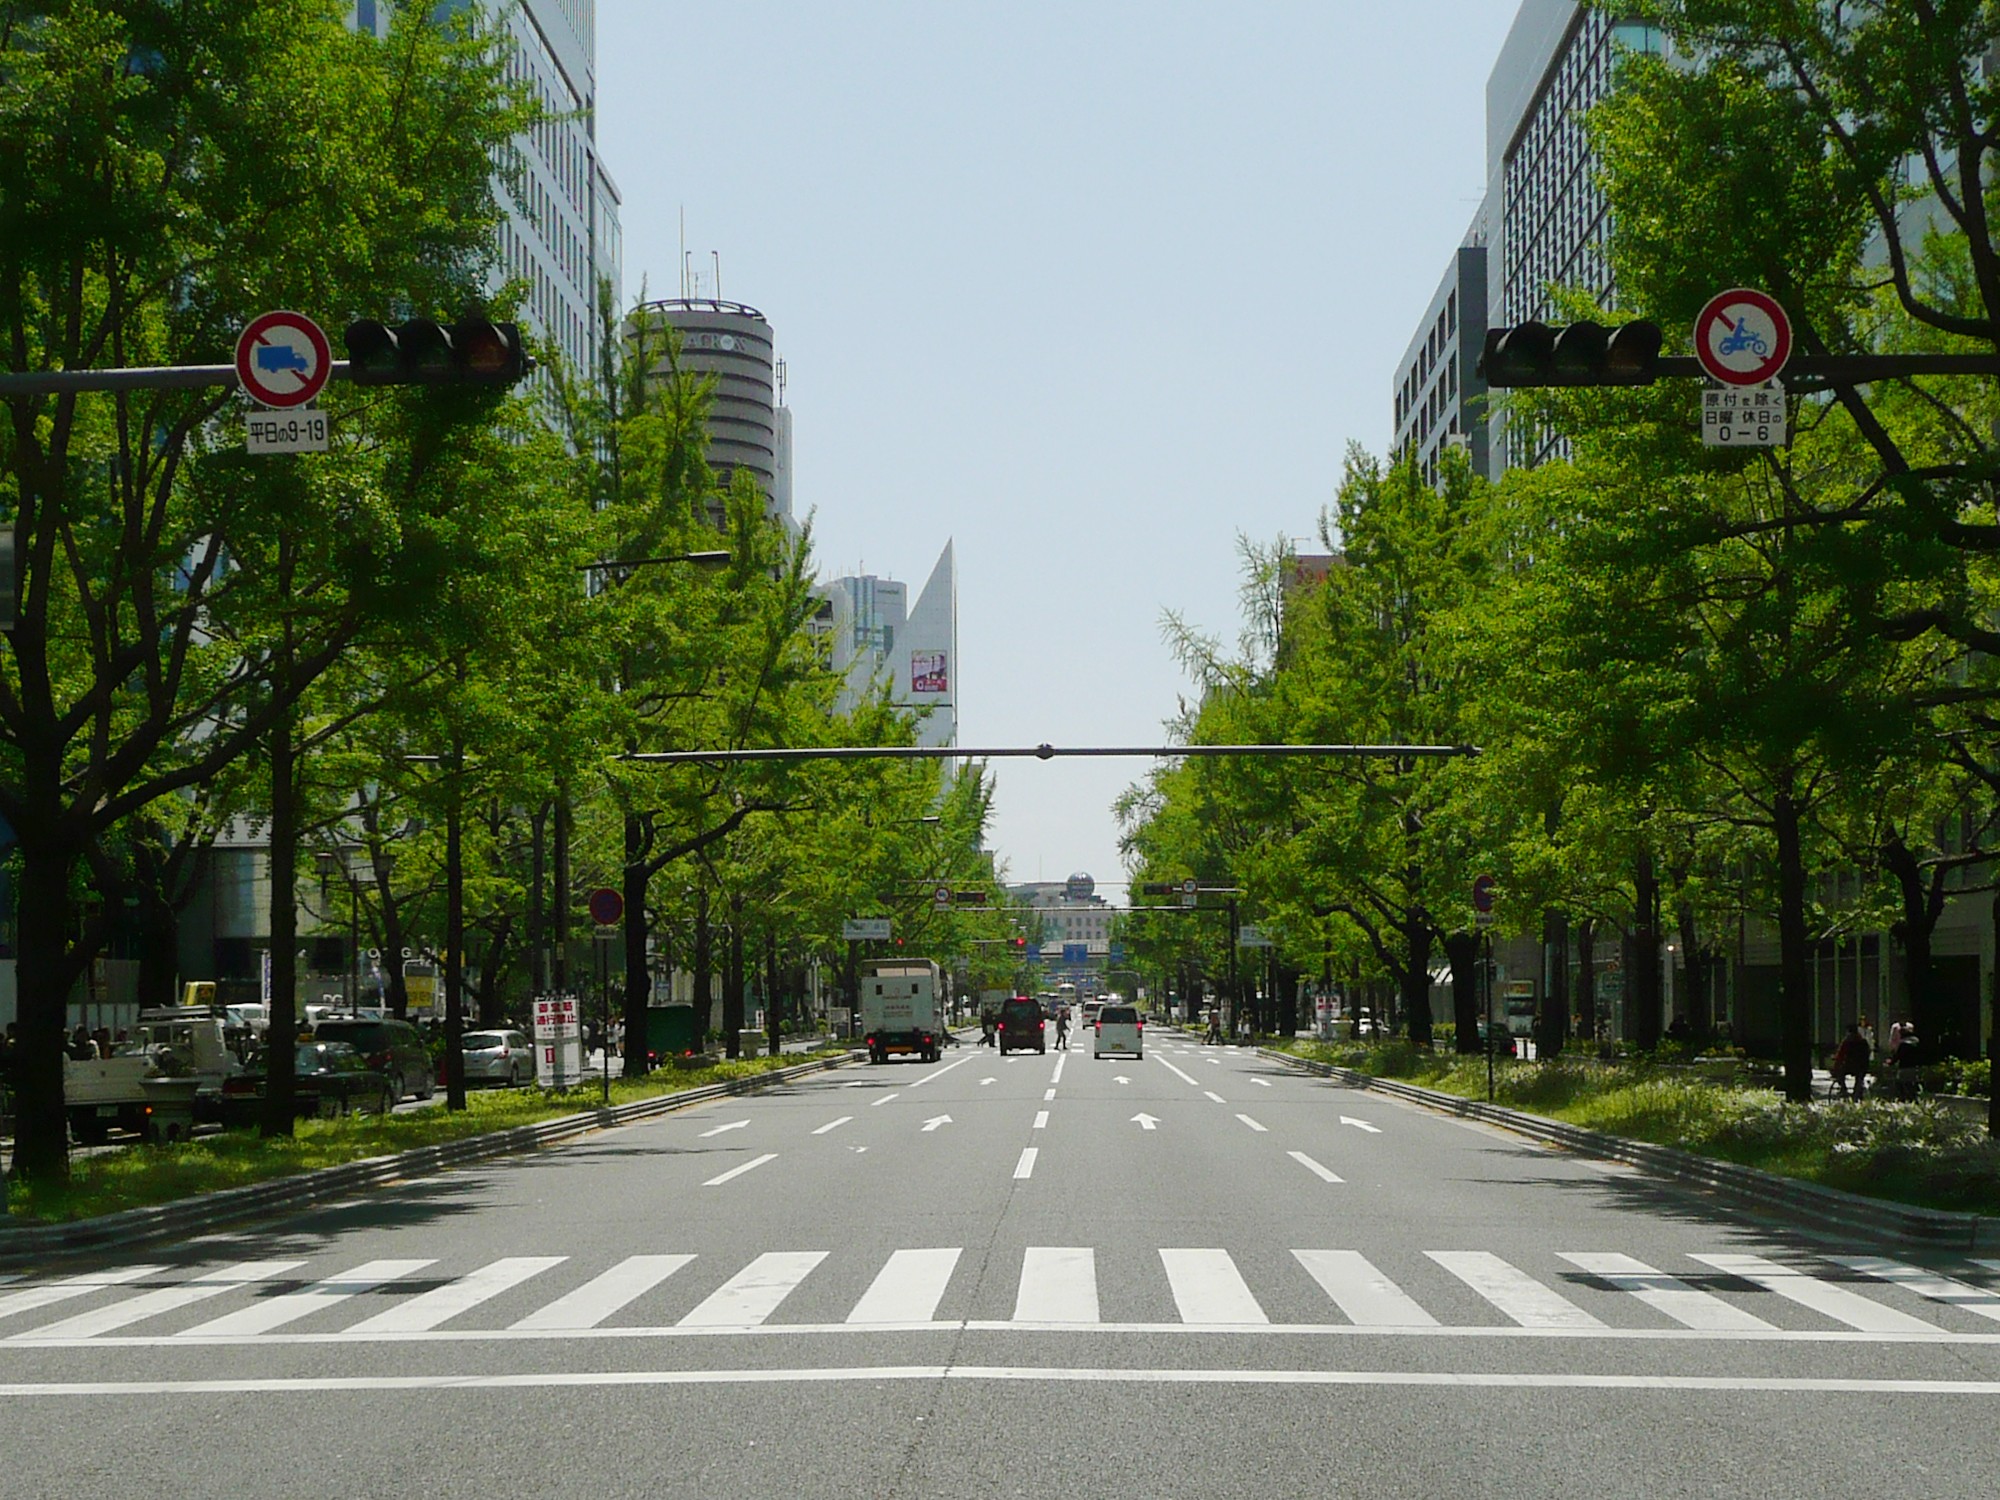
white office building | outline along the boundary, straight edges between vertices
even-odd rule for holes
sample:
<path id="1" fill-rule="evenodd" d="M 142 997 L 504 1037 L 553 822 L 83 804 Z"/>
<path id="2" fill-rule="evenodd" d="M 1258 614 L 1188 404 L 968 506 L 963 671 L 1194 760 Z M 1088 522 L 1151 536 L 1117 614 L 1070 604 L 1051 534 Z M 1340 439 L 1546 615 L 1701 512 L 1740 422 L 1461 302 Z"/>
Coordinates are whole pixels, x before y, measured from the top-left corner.
<path id="1" fill-rule="evenodd" d="M 910 604 L 907 584 L 866 574 L 836 578 L 821 584 L 818 629 L 829 641 L 831 667 L 846 680 L 837 708 L 847 712 L 871 693 L 887 689 L 891 703 L 924 713 L 917 727 L 917 743 L 940 748 L 957 744 L 956 677 L 958 658 L 954 545 L 948 540 L 914 605 Z"/>

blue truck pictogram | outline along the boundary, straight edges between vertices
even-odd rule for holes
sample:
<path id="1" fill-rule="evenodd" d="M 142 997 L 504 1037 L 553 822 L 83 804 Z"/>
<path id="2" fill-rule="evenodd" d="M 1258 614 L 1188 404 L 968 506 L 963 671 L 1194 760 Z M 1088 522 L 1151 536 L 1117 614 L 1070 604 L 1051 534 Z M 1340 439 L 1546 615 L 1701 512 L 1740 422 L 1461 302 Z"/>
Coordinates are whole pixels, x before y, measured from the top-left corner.
<path id="1" fill-rule="evenodd" d="M 260 344 L 255 351 L 255 365 L 260 372 L 294 371 L 303 374 L 309 370 L 309 363 L 305 356 L 290 345 L 278 344 Z"/>

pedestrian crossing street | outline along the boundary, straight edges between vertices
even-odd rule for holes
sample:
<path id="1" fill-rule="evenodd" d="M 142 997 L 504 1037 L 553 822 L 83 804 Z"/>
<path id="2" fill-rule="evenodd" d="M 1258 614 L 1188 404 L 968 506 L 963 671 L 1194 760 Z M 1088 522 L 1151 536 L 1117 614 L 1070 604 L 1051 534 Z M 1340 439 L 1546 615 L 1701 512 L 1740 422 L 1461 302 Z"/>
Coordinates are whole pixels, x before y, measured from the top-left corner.
<path id="1" fill-rule="evenodd" d="M 629 1255 L 600 1270 L 561 1255 L 509 1256 L 447 1275 L 436 1258 L 376 1259 L 315 1277 L 304 1260 L 254 1260 L 193 1273 L 145 1264 L 0 1286 L 0 1349 L 286 1341 L 292 1342 L 655 1336 L 821 1330 L 1185 1331 L 1920 1341 L 2000 1344 L 2000 1259 L 1966 1259 L 1952 1274 L 1874 1255 L 1825 1256 L 1806 1265 L 1738 1251 L 1643 1259 L 1617 1252 L 1556 1252 L 1529 1265 L 1483 1250 L 1431 1250 L 1411 1259 L 1399 1281 L 1355 1249 L 1302 1249 L 1256 1258 L 1252 1274 L 1225 1248 L 1161 1248 L 1150 1257 L 1101 1256 L 1091 1247 L 1030 1247 L 980 1263 L 960 1248 L 899 1248 L 880 1261 L 863 1252 L 768 1251 L 738 1266 L 730 1258 L 683 1252 Z"/>

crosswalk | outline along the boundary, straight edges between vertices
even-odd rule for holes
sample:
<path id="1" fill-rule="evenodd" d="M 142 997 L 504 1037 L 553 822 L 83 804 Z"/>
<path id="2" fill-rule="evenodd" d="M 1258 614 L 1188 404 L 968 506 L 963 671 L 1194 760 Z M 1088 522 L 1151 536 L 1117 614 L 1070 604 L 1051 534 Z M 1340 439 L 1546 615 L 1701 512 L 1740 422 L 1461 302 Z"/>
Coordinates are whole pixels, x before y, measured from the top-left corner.
<path id="1" fill-rule="evenodd" d="M 1393 1274 L 1355 1248 L 1307 1248 L 1246 1254 L 1200 1245 L 1113 1256 L 1090 1246 L 1027 1246 L 1011 1254 L 922 1246 L 889 1251 L 770 1250 L 747 1259 L 685 1251 L 633 1254 L 605 1266 L 562 1255 L 515 1255 L 454 1269 L 438 1258 L 388 1258 L 309 1271 L 306 1260 L 257 1260 L 193 1270 L 146 1264 L 0 1286 L 0 1348 L 242 1342 L 625 1336 L 796 1330 L 1177 1330 L 1252 1333 L 1361 1333 L 2000 1342 L 2000 1260 L 1974 1259 L 1944 1269 L 1864 1254 L 1789 1261 L 1735 1250 L 1643 1258 L 1617 1251 L 1557 1251 L 1513 1258 L 1483 1249 L 1435 1249 L 1402 1256 Z"/>

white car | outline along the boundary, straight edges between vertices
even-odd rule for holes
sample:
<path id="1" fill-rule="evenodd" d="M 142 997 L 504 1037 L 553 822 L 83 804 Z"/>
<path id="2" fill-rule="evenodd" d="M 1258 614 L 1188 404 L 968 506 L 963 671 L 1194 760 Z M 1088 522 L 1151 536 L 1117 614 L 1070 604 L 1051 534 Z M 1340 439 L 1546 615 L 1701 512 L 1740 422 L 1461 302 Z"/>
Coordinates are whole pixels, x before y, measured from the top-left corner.
<path id="1" fill-rule="evenodd" d="M 1136 1008 L 1131 1005 L 1106 1005 L 1100 1009 L 1093 1026 L 1093 1058 L 1100 1058 L 1108 1053 L 1120 1053 L 1143 1058 L 1143 1023 Z"/>
<path id="2" fill-rule="evenodd" d="M 465 1078 L 468 1083 L 483 1081 L 497 1084 L 518 1085 L 535 1077 L 535 1058 L 531 1043 L 522 1032 L 511 1030 L 469 1032 L 462 1039 Z"/>

